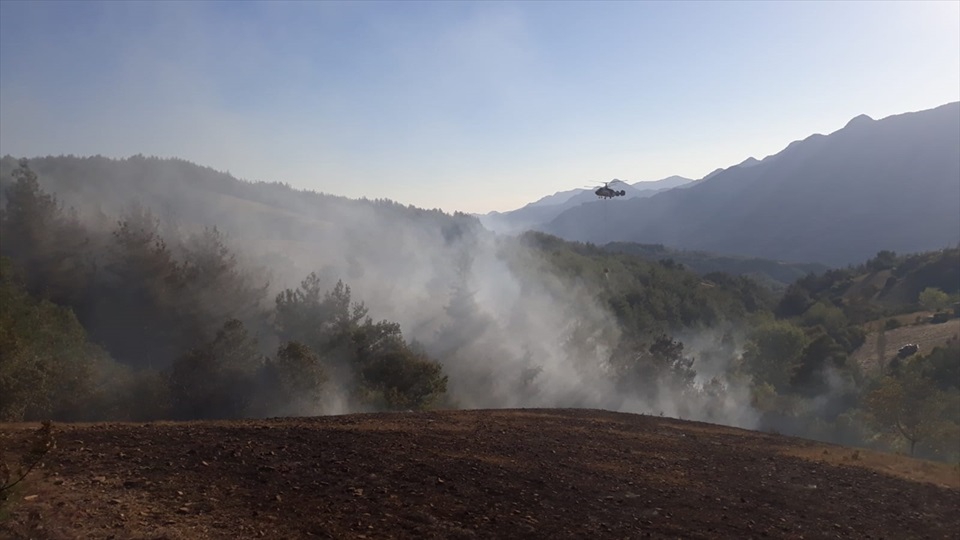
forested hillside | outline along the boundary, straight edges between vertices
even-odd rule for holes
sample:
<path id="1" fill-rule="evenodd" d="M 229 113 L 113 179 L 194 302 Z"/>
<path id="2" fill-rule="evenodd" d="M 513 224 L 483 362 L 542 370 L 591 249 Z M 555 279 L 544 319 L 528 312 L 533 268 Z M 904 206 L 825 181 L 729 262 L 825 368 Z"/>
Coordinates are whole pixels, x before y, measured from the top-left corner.
<path id="1" fill-rule="evenodd" d="M 787 317 L 801 315 L 817 304 L 836 307 L 854 322 L 860 323 L 923 309 L 935 311 L 947 309 L 960 292 L 960 247 L 930 252 L 901 255 L 891 251 L 882 251 L 865 263 L 806 276 L 798 280 L 788 288 L 778 308 L 778 315 Z"/>
<path id="2" fill-rule="evenodd" d="M 538 233 L 508 239 L 485 232 L 472 218 L 410 208 L 386 201 L 353 201 L 297 192 L 285 186 L 247 183 L 181 162 L 133 158 L 134 163 L 95 159 L 95 171 L 43 180 L 24 159 L 3 181 L 0 341 L 0 419 L 11 420 L 50 418 L 64 420 L 234 418 L 422 408 L 587 407 L 675 416 L 957 460 L 957 344 L 906 358 L 882 372 L 863 372 L 848 356 L 864 341 L 866 322 L 923 301 L 945 306 L 958 300 L 956 250 L 903 257 L 883 252 L 860 268 L 804 277 L 780 298 L 750 278 L 718 273 L 699 275 L 670 261 L 655 262 Z M 854 301 L 853 285 L 864 272 L 890 272 L 890 288 L 875 291 L 868 309 Z M 143 190 L 123 186 L 128 166 L 144 174 L 132 181 Z M 79 158 L 50 158 L 46 163 L 63 163 L 82 170 Z M 171 164 L 182 176 L 150 176 Z M 97 198 L 83 193 L 103 193 L 100 213 L 88 205 Z M 96 191 L 84 183 L 91 177 L 106 178 Z M 222 205 L 223 213 L 204 212 L 205 205 Z M 157 208 L 190 200 L 184 208 Z"/>
<path id="3" fill-rule="evenodd" d="M 750 277 L 777 290 L 781 290 L 787 285 L 811 273 L 821 273 L 829 269 L 826 265 L 814 263 L 793 263 L 750 257 L 739 257 L 700 251 L 675 249 L 667 247 L 662 244 L 642 244 L 627 242 L 611 242 L 603 245 L 605 250 L 633 254 L 648 260 L 659 261 L 671 261 L 684 266 L 700 274 L 708 274 L 714 272 L 722 272 L 733 275 L 742 275 Z"/>

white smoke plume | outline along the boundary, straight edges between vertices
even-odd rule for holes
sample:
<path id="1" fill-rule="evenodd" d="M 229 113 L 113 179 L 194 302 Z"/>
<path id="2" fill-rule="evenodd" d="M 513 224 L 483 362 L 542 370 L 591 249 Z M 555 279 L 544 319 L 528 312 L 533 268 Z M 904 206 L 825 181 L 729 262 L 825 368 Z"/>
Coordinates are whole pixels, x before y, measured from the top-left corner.
<path id="1" fill-rule="evenodd" d="M 739 352 L 722 343 L 722 329 L 673 336 L 682 341 L 698 375 L 692 387 L 677 387 L 668 379 L 643 382 L 656 384 L 656 395 L 646 395 L 623 383 L 611 358 L 624 339 L 619 324 L 602 300 L 607 281 L 590 276 L 561 278 L 540 251 L 515 238 L 501 237 L 484 230 L 476 219 L 408 208 L 386 201 L 352 201 L 273 185 L 240 183 L 226 176 L 198 187 L 192 177 L 198 171 L 184 162 L 138 158 L 121 162 L 130 167 L 129 176 L 104 182 L 110 189 L 78 183 L 38 162 L 41 179 L 64 202 L 107 227 L 128 208 L 133 201 L 141 202 L 159 216 L 163 233 L 185 236 L 214 225 L 227 234 L 228 244 L 246 266 L 266 268 L 271 289 L 268 304 L 279 291 L 296 287 L 310 272 L 318 273 L 327 291 L 340 279 L 352 288 L 353 300 L 364 302 L 372 319 L 398 322 L 407 340 L 415 340 L 444 365 L 451 406 L 467 408 L 532 407 L 585 407 L 681 417 L 752 427 L 757 417 L 750 406 L 747 382 L 726 377 Z M 342 379 L 335 377 L 327 400 L 298 412 L 305 414 L 334 414 L 358 410 L 342 391 Z M 109 161 L 100 170 L 110 176 Z M 208 169 L 202 173 L 215 178 L 217 173 Z"/>

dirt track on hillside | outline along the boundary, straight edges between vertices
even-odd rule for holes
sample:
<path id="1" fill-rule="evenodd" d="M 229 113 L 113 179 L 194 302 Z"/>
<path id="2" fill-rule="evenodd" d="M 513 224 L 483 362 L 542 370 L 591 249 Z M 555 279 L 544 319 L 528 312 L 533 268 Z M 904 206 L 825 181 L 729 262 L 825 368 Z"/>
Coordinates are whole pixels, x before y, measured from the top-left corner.
<path id="1" fill-rule="evenodd" d="M 945 345 L 960 336 L 960 319 L 952 319 L 944 323 L 936 324 L 910 325 L 886 331 L 887 346 L 884 366 L 895 358 L 900 347 L 912 343 L 920 345 L 920 354 L 927 354 L 937 347 Z M 874 331 L 867 334 L 864 344 L 851 354 L 851 360 L 869 372 L 878 370 L 878 349 L 877 344 L 878 332 Z"/>
<path id="2" fill-rule="evenodd" d="M 653 417 L 582 410 L 527 410 L 406 413 L 257 421 L 56 426 L 57 448 L 19 491 L 0 526 L 0 534 L 20 538 L 445 538 L 892 538 L 956 538 L 960 529 L 960 489 L 906 480 L 872 470 L 849 449 L 742 430 Z M 960 484 L 957 469 L 890 456 L 872 459 L 908 462 L 953 486 Z M 0 435 L 14 451 L 27 432 L 25 426 L 6 425 Z"/>

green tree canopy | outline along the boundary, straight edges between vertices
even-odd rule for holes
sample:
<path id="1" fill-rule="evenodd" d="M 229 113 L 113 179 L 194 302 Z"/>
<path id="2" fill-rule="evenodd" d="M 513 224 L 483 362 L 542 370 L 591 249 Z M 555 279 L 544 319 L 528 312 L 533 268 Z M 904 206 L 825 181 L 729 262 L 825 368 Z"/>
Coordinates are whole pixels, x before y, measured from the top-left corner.
<path id="1" fill-rule="evenodd" d="M 803 330 L 788 322 L 782 321 L 769 321 L 760 325 L 753 331 L 743 354 L 743 362 L 747 372 L 751 373 L 756 383 L 767 383 L 780 393 L 789 389 L 791 380 L 800 364 L 800 358 L 809 341 Z"/>
<path id="2" fill-rule="evenodd" d="M 94 417 L 98 411 L 92 411 L 94 372 L 98 362 L 106 357 L 105 353 L 87 340 L 86 333 L 70 309 L 56 305 L 48 301 L 34 299 L 17 278 L 10 260 L 3 257 L 0 261 L 0 420 L 17 421 L 46 419 L 73 420 Z"/>
<path id="3" fill-rule="evenodd" d="M 930 311 L 938 311 L 949 306 L 950 298 L 944 291 L 934 287 L 926 287 L 920 294 L 918 300 L 921 306 Z"/>
<path id="4" fill-rule="evenodd" d="M 241 418 L 248 415 L 254 396 L 257 374 L 263 366 L 264 361 L 258 350 L 256 342 L 248 333 L 240 321 L 233 319 L 226 322 L 213 340 L 190 351 L 174 363 L 168 376 L 175 417 L 183 419 Z"/>
<path id="5" fill-rule="evenodd" d="M 950 393 L 940 391 L 931 380 L 922 376 L 916 369 L 905 369 L 900 376 L 886 375 L 878 385 L 866 398 L 866 404 L 875 424 L 879 427 L 900 437 L 908 443 L 910 455 L 914 455 L 917 445 L 924 443 L 939 451 L 948 450 L 949 444 L 942 444 L 956 439 L 958 429 L 956 412 L 960 406 L 960 401 L 956 392 Z"/>

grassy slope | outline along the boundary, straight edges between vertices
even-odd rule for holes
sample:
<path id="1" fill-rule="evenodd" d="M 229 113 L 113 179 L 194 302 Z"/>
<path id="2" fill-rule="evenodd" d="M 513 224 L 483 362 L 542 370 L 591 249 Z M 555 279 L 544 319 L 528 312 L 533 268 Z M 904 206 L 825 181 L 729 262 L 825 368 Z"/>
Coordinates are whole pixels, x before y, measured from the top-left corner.
<path id="1" fill-rule="evenodd" d="M 920 353 L 924 354 L 928 353 L 938 346 L 946 345 L 950 341 L 960 338 L 960 319 L 952 319 L 940 324 L 913 324 L 918 316 L 925 318 L 931 314 L 928 312 L 918 312 L 895 317 L 907 326 L 885 331 L 887 341 L 885 359 L 885 364 L 895 357 L 899 348 L 904 345 L 912 343 L 920 345 Z M 876 370 L 878 361 L 878 338 L 880 333 L 878 326 L 887 320 L 883 319 L 872 325 L 864 343 L 851 354 L 851 359 L 866 370 Z"/>

